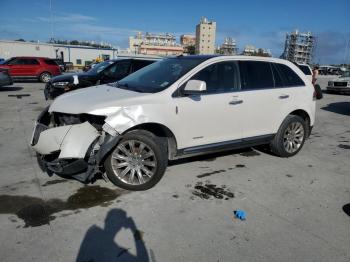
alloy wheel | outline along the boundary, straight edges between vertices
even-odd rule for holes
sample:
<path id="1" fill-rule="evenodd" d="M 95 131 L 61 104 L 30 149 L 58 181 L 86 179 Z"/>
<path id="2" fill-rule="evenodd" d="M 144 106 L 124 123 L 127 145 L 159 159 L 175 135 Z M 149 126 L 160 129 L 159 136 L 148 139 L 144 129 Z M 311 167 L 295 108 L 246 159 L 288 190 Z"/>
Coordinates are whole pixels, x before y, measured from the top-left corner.
<path id="1" fill-rule="evenodd" d="M 43 74 L 42 74 L 41 78 L 44 83 L 46 83 L 50 81 L 51 77 L 49 74 L 45 73 Z"/>
<path id="2" fill-rule="evenodd" d="M 140 185 L 145 183 L 149 181 L 154 175 L 156 171 L 157 167 L 157 160 L 154 151 L 146 144 L 140 141 L 136 140 L 128 140 L 120 143 L 116 148 L 112 154 L 111 161 L 113 171 L 116 176 L 122 181 L 127 184 L 132 185 Z"/>
<path id="3" fill-rule="evenodd" d="M 302 145 L 304 138 L 304 129 L 303 125 L 299 122 L 291 122 L 287 128 L 284 133 L 283 140 L 284 149 L 289 153 L 295 153 Z"/>

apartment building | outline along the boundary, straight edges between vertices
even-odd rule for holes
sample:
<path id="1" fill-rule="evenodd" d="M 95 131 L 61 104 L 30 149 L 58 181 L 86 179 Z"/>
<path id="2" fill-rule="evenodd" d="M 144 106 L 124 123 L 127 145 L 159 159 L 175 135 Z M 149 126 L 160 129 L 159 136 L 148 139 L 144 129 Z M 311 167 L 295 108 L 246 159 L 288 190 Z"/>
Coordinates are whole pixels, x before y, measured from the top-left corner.
<path id="1" fill-rule="evenodd" d="M 196 54 L 214 54 L 215 52 L 216 27 L 216 22 L 212 21 L 209 21 L 206 17 L 202 17 L 199 24 L 196 27 Z"/>

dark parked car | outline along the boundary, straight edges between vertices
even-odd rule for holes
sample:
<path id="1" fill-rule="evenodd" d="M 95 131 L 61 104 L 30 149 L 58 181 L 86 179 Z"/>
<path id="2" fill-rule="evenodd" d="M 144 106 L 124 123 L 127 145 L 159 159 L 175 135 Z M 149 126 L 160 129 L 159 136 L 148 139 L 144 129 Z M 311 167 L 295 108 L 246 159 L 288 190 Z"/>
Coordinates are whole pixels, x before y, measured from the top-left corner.
<path id="1" fill-rule="evenodd" d="M 37 79 L 42 82 L 46 83 L 54 76 L 60 75 L 61 73 L 60 69 L 56 62 L 53 59 L 41 57 L 13 57 L 0 65 L 0 68 L 8 69 L 9 75 L 14 79 Z"/>
<path id="2" fill-rule="evenodd" d="M 158 60 L 157 59 L 135 58 L 125 59 L 109 60 L 98 64 L 88 71 L 81 73 L 65 74 L 52 78 L 46 85 L 44 92 L 46 100 L 53 99 L 62 94 L 69 91 L 96 85 L 109 83 L 117 81 L 138 70 Z"/>
<path id="3" fill-rule="evenodd" d="M 0 88 L 1 86 L 12 85 L 13 83 L 11 76 L 9 74 L 7 69 L 4 69 L 0 68 Z"/>

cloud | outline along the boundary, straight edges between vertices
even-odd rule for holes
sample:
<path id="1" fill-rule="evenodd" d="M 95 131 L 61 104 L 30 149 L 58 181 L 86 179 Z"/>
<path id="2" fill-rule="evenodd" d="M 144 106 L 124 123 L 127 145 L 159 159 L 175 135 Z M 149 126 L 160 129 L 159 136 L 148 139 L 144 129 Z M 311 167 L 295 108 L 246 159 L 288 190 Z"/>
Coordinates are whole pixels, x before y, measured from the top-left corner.
<path id="1" fill-rule="evenodd" d="M 59 14 L 55 15 L 55 13 L 52 18 L 53 22 L 56 23 L 79 23 L 88 22 L 97 21 L 97 19 L 93 17 L 84 15 L 82 14 Z M 41 17 L 35 17 L 37 18 L 33 20 L 35 21 L 42 22 L 50 22 L 51 20 L 51 16 L 45 17 L 39 16 Z"/>

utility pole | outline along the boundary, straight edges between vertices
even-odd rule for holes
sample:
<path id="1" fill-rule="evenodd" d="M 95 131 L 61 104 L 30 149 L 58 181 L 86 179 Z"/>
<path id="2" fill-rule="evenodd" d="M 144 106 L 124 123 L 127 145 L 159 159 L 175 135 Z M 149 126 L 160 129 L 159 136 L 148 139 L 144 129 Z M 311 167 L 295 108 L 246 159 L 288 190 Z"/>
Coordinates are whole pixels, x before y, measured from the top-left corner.
<path id="1" fill-rule="evenodd" d="M 346 45 L 344 53 L 344 65 L 347 64 L 347 57 L 349 44 L 350 40 L 346 40 Z"/>
<path id="2" fill-rule="evenodd" d="M 53 42 L 54 38 L 53 25 L 53 20 L 52 5 L 52 0 L 49 0 L 49 8 L 50 16 L 51 32 L 51 39 Z"/>

